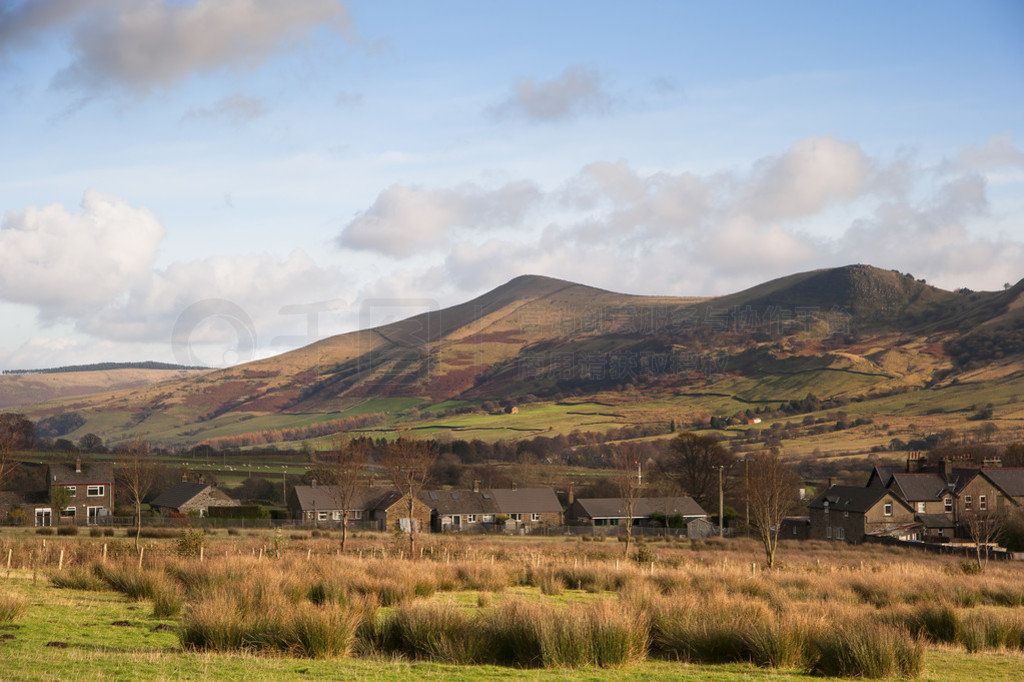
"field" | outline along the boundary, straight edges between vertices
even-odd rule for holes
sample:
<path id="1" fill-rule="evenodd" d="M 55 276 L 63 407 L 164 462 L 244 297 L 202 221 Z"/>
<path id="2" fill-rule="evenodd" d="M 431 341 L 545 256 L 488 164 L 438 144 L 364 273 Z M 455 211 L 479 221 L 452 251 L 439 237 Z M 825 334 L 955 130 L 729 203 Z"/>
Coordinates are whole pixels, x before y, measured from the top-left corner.
<path id="1" fill-rule="evenodd" d="M 778 570 L 763 572 L 756 545 L 749 540 L 646 542 L 625 558 L 621 543 L 548 538 L 424 537 L 414 561 L 405 556 L 406 539 L 382 534 L 355 534 L 343 555 L 330 532 L 293 530 L 278 532 L 170 532 L 171 537 L 147 538 L 141 562 L 125 537 L 42 537 L 25 530 L 7 530 L 0 540 L 0 561 L 11 561 L 0 582 L 0 643 L 6 680 L 111 678 L 184 679 L 234 678 L 257 679 L 559 679 L 816 679 L 851 676 L 939 679 L 1011 679 L 1024 663 L 1024 585 L 1019 564 L 991 564 L 983 575 L 965 574 L 959 560 L 887 548 L 783 543 Z"/>

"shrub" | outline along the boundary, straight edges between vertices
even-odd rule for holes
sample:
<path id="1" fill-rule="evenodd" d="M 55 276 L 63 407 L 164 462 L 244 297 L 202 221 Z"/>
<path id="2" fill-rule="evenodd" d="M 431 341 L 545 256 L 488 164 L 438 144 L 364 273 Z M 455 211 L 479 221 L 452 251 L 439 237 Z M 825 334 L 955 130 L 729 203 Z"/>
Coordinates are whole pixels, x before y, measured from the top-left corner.
<path id="1" fill-rule="evenodd" d="M 45 536 L 54 535 L 55 531 L 53 527 L 45 526 L 36 529 L 35 532 L 38 535 L 43 535 Z"/>
<path id="2" fill-rule="evenodd" d="M 78 535 L 78 526 L 57 526 L 57 535 Z"/>
<path id="3" fill-rule="evenodd" d="M 50 583 L 58 588 L 97 591 L 102 591 L 107 589 L 108 585 L 90 570 L 82 567 L 69 567 L 63 571 L 54 573 L 49 576 Z"/>
<path id="4" fill-rule="evenodd" d="M 18 595 L 10 594 L 0 593 L 0 622 L 10 622 L 15 620 L 21 616 L 24 610 L 26 604 L 25 599 Z"/>
<path id="5" fill-rule="evenodd" d="M 878 624 L 866 625 L 852 625 L 844 628 L 835 628 L 817 638 L 814 644 L 818 656 L 811 666 L 812 672 L 825 676 L 878 678 L 895 677 L 913 678 L 920 674 L 923 656 L 923 644 L 904 630 Z"/>
<path id="6" fill-rule="evenodd" d="M 201 530 L 190 528 L 183 528 L 180 532 L 176 544 L 176 552 L 179 557 L 185 558 L 198 557 L 204 545 L 204 536 Z"/>
<path id="7" fill-rule="evenodd" d="M 103 536 L 103 529 L 94 527 L 89 530 L 89 536 L 95 538 Z"/>

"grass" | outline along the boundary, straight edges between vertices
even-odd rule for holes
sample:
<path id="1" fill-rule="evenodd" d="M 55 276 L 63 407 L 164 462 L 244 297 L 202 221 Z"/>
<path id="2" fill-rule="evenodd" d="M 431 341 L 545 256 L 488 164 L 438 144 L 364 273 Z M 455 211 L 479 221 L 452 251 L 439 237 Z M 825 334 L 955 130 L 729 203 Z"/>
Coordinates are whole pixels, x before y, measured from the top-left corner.
<path id="1" fill-rule="evenodd" d="M 360 677 L 391 679 L 409 675 L 458 678 L 605 679 L 724 679 L 749 678 L 806 679 L 812 670 L 822 675 L 901 676 L 940 679 L 950 671 L 970 671 L 974 679 L 1009 677 L 1024 663 L 1024 619 L 1019 612 L 1019 566 L 995 564 L 982 576 L 964 576 L 952 560 L 875 548 L 848 548 L 816 543 L 783 546 L 778 570 L 763 573 L 750 566 L 756 547 L 741 540 L 684 547 L 676 543 L 652 543 L 658 560 L 655 571 L 601 557 L 588 558 L 592 544 L 560 539 L 458 540 L 430 547 L 435 560 L 404 561 L 365 551 L 387 537 L 356 535 L 352 554 L 336 555 L 333 539 L 309 538 L 277 560 L 259 559 L 245 550 L 260 536 L 214 537 L 205 562 L 174 557 L 173 539 L 152 541 L 141 569 L 132 557 L 101 562 L 84 551 L 65 551 L 76 560 L 62 570 L 19 563 L 20 549 L 39 549 L 39 539 L 14 540 L 15 566 L 0 589 L 22 605 L 0 650 L 16 664 L 11 679 L 119 677 L 135 671 L 158 679 L 242 676 L 251 679 L 293 679 L 303 671 L 330 679 Z M 561 589 L 544 588 L 548 580 L 571 573 L 593 582 L 587 590 L 561 580 Z M 936 601 L 937 585 L 944 594 L 971 593 L 973 598 Z M 403 599 L 386 596 L 398 584 Z M 50 641 L 64 642 L 68 648 L 46 647 Z M 62 540 L 87 545 L 89 537 Z"/>

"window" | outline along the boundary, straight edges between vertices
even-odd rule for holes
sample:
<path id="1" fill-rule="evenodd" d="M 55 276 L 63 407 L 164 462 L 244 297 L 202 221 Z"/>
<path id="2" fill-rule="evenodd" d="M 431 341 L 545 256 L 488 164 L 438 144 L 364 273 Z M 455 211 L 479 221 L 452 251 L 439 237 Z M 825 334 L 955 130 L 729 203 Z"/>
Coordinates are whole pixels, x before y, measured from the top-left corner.
<path id="1" fill-rule="evenodd" d="M 333 514 L 333 520 L 336 521 L 340 521 L 342 518 L 342 512 L 340 511 L 334 511 Z"/>
<path id="2" fill-rule="evenodd" d="M 844 511 L 843 514 L 844 519 L 848 519 L 849 517 L 849 513 L 848 511 Z"/>
<path id="3" fill-rule="evenodd" d="M 917 502 L 916 506 L 917 508 L 917 513 L 925 513 L 926 511 L 926 502 Z"/>
<path id="4" fill-rule="evenodd" d="M 883 511 L 884 516 L 893 516 L 893 505 L 890 501 L 884 504 Z"/>
<path id="5" fill-rule="evenodd" d="M 987 495 L 979 495 L 978 501 L 978 505 L 979 511 L 987 511 Z"/>
<path id="6" fill-rule="evenodd" d="M 836 539 L 839 540 L 845 540 L 845 528 L 843 527 L 838 527 L 836 530 Z"/>
<path id="7" fill-rule="evenodd" d="M 522 521 L 522 514 L 520 513 L 512 513 L 511 515 L 510 513 L 510 518 L 514 521 L 518 522 Z"/>
<path id="8" fill-rule="evenodd" d="M 972 509 L 973 499 L 971 495 L 964 495 L 964 511 L 971 511 Z"/>
<path id="9" fill-rule="evenodd" d="M 539 513 L 532 513 L 532 514 L 531 518 L 533 522 L 539 522 L 541 517 Z"/>
<path id="10" fill-rule="evenodd" d="M 105 492 L 105 486 L 101 485 L 91 485 L 87 487 L 87 496 L 92 497 L 100 497 L 104 496 Z"/>
<path id="11" fill-rule="evenodd" d="M 832 539 L 832 528 L 833 527 L 830 526 L 826 527 L 826 538 L 828 539 Z"/>
<path id="12" fill-rule="evenodd" d="M 350 518 L 355 519 L 353 520 L 358 520 L 362 519 L 363 514 L 362 510 L 354 510 L 350 512 Z"/>
<path id="13" fill-rule="evenodd" d="M 476 523 L 477 519 L 475 514 L 468 514 L 467 517 L 467 522 L 470 523 Z"/>
<path id="14" fill-rule="evenodd" d="M 482 520 L 485 523 L 493 523 L 495 519 L 493 514 L 484 514 Z"/>
<path id="15" fill-rule="evenodd" d="M 953 512 L 953 498 L 950 496 L 946 496 L 944 499 L 944 510 L 947 514 Z"/>
<path id="16" fill-rule="evenodd" d="M 328 518 L 328 512 L 324 511 L 320 511 L 322 512 L 318 512 L 318 520 L 327 520 Z"/>
<path id="17" fill-rule="evenodd" d="M 75 506 L 70 506 L 60 511 L 60 516 L 64 518 L 75 518 L 77 510 Z"/>
<path id="18" fill-rule="evenodd" d="M 69 492 L 72 497 L 73 497 L 77 496 L 76 487 L 77 486 L 66 486 L 66 488 Z"/>

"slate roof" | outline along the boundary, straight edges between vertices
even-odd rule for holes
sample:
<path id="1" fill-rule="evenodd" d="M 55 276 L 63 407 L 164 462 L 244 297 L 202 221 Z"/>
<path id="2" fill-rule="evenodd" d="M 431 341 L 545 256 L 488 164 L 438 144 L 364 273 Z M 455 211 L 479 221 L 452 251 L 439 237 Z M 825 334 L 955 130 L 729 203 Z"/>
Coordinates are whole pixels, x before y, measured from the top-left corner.
<path id="1" fill-rule="evenodd" d="M 917 514 L 916 517 L 919 522 L 926 528 L 954 528 L 955 524 L 945 514 Z"/>
<path id="2" fill-rule="evenodd" d="M 991 481 L 1008 496 L 1016 498 L 1020 497 L 1024 497 L 1024 468 L 985 468 L 978 471 Z"/>
<path id="3" fill-rule="evenodd" d="M 891 481 L 887 487 L 907 502 L 930 501 L 941 499 L 951 492 L 942 476 L 936 473 L 894 473 L 891 477 Z"/>
<path id="4" fill-rule="evenodd" d="M 842 486 L 832 486 L 812 499 L 808 507 L 814 509 L 824 509 L 828 501 L 828 508 L 843 511 L 848 511 L 856 513 L 866 513 L 885 497 L 890 496 L 901 504 L 905 504 L 889 489 L 870 487 Z"/>
<path id="5" fill-rule="evenodd" d="M 82 461 L 81 466 L 81 473 L 76 472 L 75 465 L 70 465 L 58 462 L 50 462 L 49 467 L 49 485 L 78 485 L 101 484 L 111 485 L 114 481 L 113 466 L 108 462 L 100 462 Z"/>
<path id="6" fill-rule="evenodd" d="M 663 497 L 659 498 L 639 498 L 637 503 L 633 518 L 647 518 L 653 513 L 661 513 L 671 516 L 681 515 L 685 517 L 699 517 L 706 516 L 706 512 L 691 497 Z M 590 519 L 619 519 L 626 518 L 624 498 L 591 498 L 575 500 Z"/>
<path id="7" fill-rule="evenodd" d="M 223 506 L 239 506 L 238 502 L 209 484 L 183 481 L 176 484 L 152 500 L 151 507 L 159 507 L 177 510 L 208 488 L 212 488 L 219 493 L 218 497 L 222 497 Z"/>
<path id="8" fill-rule="evenodd" d="M 498 512 L 503 514 L 522 513 L 562 513 L 563 509 L 554 492 L 551 488 L 518 488 L 516 489 L 491 489 L 483 491 L 492 495 Z"/>
<path id="9" fill-rule="evenodd" d="M 292 489 L 292 493 L 302 511 L 331 511 L 340 509 L 337 494 L 336 486 L 322 485 L 315 486 L 296 486 Z M 350 500 L 350 511 L 365 511 L 380 508 L 388 508 L 402 496 L 395 490 L 381 487 L 356 488 Z"/>
<path id="10" fill-rule="evenodd" d="M 461 514 L 494 514 L 501 513 L 491 491 L 453 490 L 430 490 L 421 494 L 419 499 L 440 515 Z"/>

